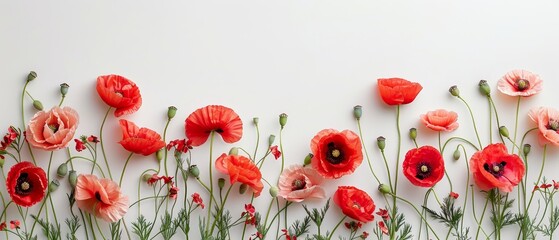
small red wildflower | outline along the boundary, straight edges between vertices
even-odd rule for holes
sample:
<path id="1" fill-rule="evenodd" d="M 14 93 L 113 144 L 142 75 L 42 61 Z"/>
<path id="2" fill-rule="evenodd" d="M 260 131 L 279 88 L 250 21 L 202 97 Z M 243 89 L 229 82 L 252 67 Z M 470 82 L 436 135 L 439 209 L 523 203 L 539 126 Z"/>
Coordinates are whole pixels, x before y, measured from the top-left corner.
<path id="1" fill-rule="evenodd" d="M 369 235 L 369 233 L 364 231 L 360 236 L 361 239 L 366 239 Z"/>
<path id="2" fill-rule="evenodd" d="M 346 228 L 353 232 L 357 231 L 358 229 L 362 227 L 362 223 L 360 222 L 355 221 L 351 221 L 349 222 L 345 222 L 344 224 Z"/>
<path id="3" fill-rule="evenodd" d="M 10 229 L 19 229 L 20 227 L 20 221 L 18 220 L 13 220 L 11 221 L 10 222 Z"/>
<path id="4" fill-rule="evenodd" d="M 252 225 L 256 226 L 257 225 L 255 216 L 254 216 L 256 211 L 255 210 L 254 206 L 251 204 L 245 204 L 245 212 L 242 213 L 241 216 L 242 217 L 246 216 L 245 224 L 248 225 Z"/>
<path id="5" fill-rule="evenodd" d="M 271 147 L 270 146 L 270 150 L 273 155 L 274 156 L 276 160 L 281 157 L 281 153 L 282 154 L 278 149 L 278 146 L 276 145 Z"/>
<path id="6" fill-rule="evenodd" d="M 286 238 L 284 239 L 289 240 L 295 240 L 297 239 L 296 236 L 291 236 L 288 231 L 287 229 L 282 229 L 281 231 L 283 232 Z"/>
<path id="7" fill-rule="evenodd" d="M 559 188 L 559 182 L 557 182 L 554 180 L 552 180 L 553 184 L 555 190 L 558 190 Z"/>
<path id="8" fill-rule="evenodd" d="M 17 138 L 18 134 L 14 127 L 10 126 L 8 129 L 8 133 L 3 137 L 3 141 L 1 143 L 1 147 L 0 149 L 3 150 L 7 149 L 13 142 Z"/>
<path id="9" fill-rule="evenodd" d="M 171 184 L 174 182 L 172 181 L 173 177 L 171 176 L 161 176 L 161 180 L 162 179 L 164 180 L 164 184 Z"/>
<path id="10" fill-rule="evenodd" d="M 100 142 L 98 138 L 96 136 L 92 135 L 88 137 L 87 140 L 89 142 L 97 143 Z"/>
<path id="11" fill-rule="evenodd" d="M 378 225 L 383 234 L 388 235 L 389 235 L 388 229 L 385 224 L 384 221 L 380 221 L 379 220 Z"/>
<path id="12" fill-rule="evenodd" d="M 3 223 L 0 223 L 0 231 L 4 231 L 5 230 L 7 226 L 5 222 L 1 222 Z"/>
<path id="13" fill-rule="evenodd" d="M 176 140 L 172 140 L 167 146 L 167 151 L 174 147 L 176 151 L 184 153 L 188 152 L 188 150 L 193 148 L 192 146 L 192 142 L 191 140 L 183 139 L 174 139 Z"/>
<path id="14" fill-rule="evenodd" d="M 201 197 L 198 193 L 194 193 L 193 195 L 192 193 L 193 203 L 194 203 L 198 204 L 203 210 L 205 206 Z"/>
<path id="15" fill-rule="evenodd" d="M 384 209 L 380 208 L 378 209 L 380 210 L 375 213 L 384 219 L 384 220 L 388 220 L 389 218 L 389 213 L 387 209 Z"/>
<path id="16" fill-rule="evenodd" d="M 74 140 L 76 144 L 75 148 L 76 150 L 76 151 L 80 152 L 86 149 L 86 147 L 84 143 L 79 139 L 74 139 Z"/>
<path id="17" fill-rule="evenodd" d="M 176 199 L 177 197 L 177 193 L 178 195 L 179 188 L 175 186 L 172 186 L 169 190 L 169 194 L 168 196 L 173 199 Z"/>
<path id="18" fill-rule="evenodd" d="M 546 183 L 542 184 L 538 187 L 545 189 L 546 189 L 552 186 L 552 184 L 544 184 Z"/>
<path id="19" fill-rule="evenodd" d="M 155 175 L 155 172 L 147 182 L 149 186 L 150 184 L 150 186 L 153 185 L 163 177 L 159 177 L 156 173 Z"/>
<path id="20" fill-rule="evenodd" d="M 459 196 L 459 194 L 455 192 L 450 192 L 449 196 L 455 199 L 457 199 Z"/>
<path id="21" fill-rule="evenodd" d="M 532 191 L 533 192 L 534 192 L 539 189 L 539 186 L 535 185 Z"/>

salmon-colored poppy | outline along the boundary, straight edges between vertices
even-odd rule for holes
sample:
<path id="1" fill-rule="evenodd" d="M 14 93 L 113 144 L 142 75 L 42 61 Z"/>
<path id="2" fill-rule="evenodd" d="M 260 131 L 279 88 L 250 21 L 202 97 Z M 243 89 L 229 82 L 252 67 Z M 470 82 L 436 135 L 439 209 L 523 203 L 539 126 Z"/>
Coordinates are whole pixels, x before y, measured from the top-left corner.
<path id="1" fill-rule="evenodd" d="M 6 178 L 6 185 L 8 193 L 15 204 L 25 207 L 30 207 L 42 200 L 44 198 L 48 184 L 45 171 L 41 168 L 29 162 L 19 162 L 11 167 Z"/>
<path id="2" fill-rule="evenodd" d="M 354 172 L 357 167 L 361 164 L 363 159 L 362 146 L 359 136 L 350 130 L 343 130 L 342 132 L 332 129 L 326 129 L 319 132 L 311 141 L 311 150 L 314 156 L 311 160 L 311 166 L 319 172 L 325 178 L 336 179 Z"/>
<path id="3" fill-rule="evenodd" d="M 325 193 L 320 185 L 324 179 L 315 169 L 296 164 L 284 170 L 279 177 L 279 195 L 288 201 L 295 202 L 301 202 L 308 198 L 325 198 Z"/>
<path id="4" fill-rule="evenodd" d="M 376 207 L 371 197 L 365 192 L 355 187 L 351 186 L 339 186 L 337 190 L 334 194 L 333 199 L 334 203 L 339 206 L 343 213 L 347 216 L 358 221 L 364 222 L 368 222 L 373 221 L 374 217 L 373 213 Z"/>
<path id="5" fill-rule="evenodd" d="M 405 79 L 399 78 L 380 78 L 377 83 L 379 92 L 383 101 L 389 105 L 394 105 L 407 104 L 412 102 L 417 96 L 422 89 L 422 87 L 419 83 L 411 82 Z"/>
<path id="6" fill-rule="evenodd" d="M 255 197 L 259 196 L 263 188 L 262 180 L 262 175 L 260 171 L 256 165 L 249 159 L 243 156 L 222 154 L 216 161 L 215 164 L 217 170 L 228 175 L 229 175 L 231 184 L 238 182 L 245 184 L 253 190 Z"/>
<path id="7" fill-rule="evenodd" d="M 444 161 L 442 156 L 438 150 L 431 146 L 423 146 L 419 148 L 414 148 L 408 151 L 402 164 L 403 172 L 407 179 L 414 185 L 424 187 L 432 187 L 441 180 L 444 175 Z"/>
<path id="8" fill-rule="evenodd" d="M 482 190 L 489 190 L 496 188 L 504 192 L 511 192 L 514 186 L 518 185 L 525 173 L 525 166 L 519 156 L 514 154 L 508 154 L 506 146 L 501 143 L 489 145 L 482 150 L 475 153 L 470 160 L 470 170 L 477 186 Z"/>
<path id="9" fill-rule="evenodd" d="M 192 141 L 192 146 L 198 146 L 204 144 L 213 130 L 214 131 L 220 134 L 225 142 L 232 143 L 239 141 L 241 139 L 243 127 L 240 117 L 230 108 L 218 105 L 210 105 L 205 107 L 198 109 L 189 115 L 185 122 L 185 130 L 187 138 Z"/>
<path id="10" fill-rule="evenodd" d="M 503 93 L 510 96 L 519 96 L 528 97 L 533 95 L 539 93 L 542 89 L 543 82 L 538 75 L 526 70 L 514 70 L 505 74 L 498 82 L 498 89 Z"/>
<path id="11" fill-rule="evenodd" d="M 69 143 L 72 139 L 78 126 L 79 120 L 79 115 L 75 110 L 69 107 L 61 108 L 57 106 L 48 111 L 40 111 L 36 113 L 29 123 L 29 124 L 25 133 L 27 141 L 34 147 L 49 151 L 61 149 L 67 147 Z"/>
<path id="12" fill-rule="evenodd" d="M 435 131 L 444 131 L 449 132 L 454 130 L 458 128 L 459 124 L 457 121 L 458 117 L 457 113 L 452 111 L 448 111 L 443 109 L 438 109 L 434 111 L 430 111 L 425 114 L 421 114 L 421 120 L 425 126 Z"/>
<path id="13" fill-rule="evenodd" d="M 126 213 L 128 209 L 128 197 L 121 193 L 118 184 L 109 179 L 99 179 L 93 175 L 79 175 L 77 179 L 77 184 L 75 190 L 75 199 L 79 208 L 96 216 L 108 222 L 115 222 L 121 219 Z"/>
<path id="14" fill-rule="evenodd" d="M 554 145 L 559 146 L 559 111 L 551 108 L 546 108 L 540 107 L 529 111 L 529 116 L 537 125 L 539 131 L 538 138 L 540 144 L 544 145 L 550 143 Z"/>
<path id="15" fill-rule="evenodd" d="M 137 154 L 141 154 L 147 156 L 166 146 L 160 135 L 154 131 L 147 128 L 140 128 L 132 122 L 122 119 L 119 120 L 120 125 L 123 135 L 123 139 L 119 142 L 125 149 L 129 151 Z"/>
<path id="16" fill-rule="evenodd" d="M 116 108 L 114 115 L 116 118 L 126 114 L 130 114 L 136 112 L 142 104 L 142 98 L 139 89 L 136 84 L 123 76 L 115 75 L 104 75 L 97 78 L 96 88 L 99 95 L 104 102 L 111 107 Z"/>

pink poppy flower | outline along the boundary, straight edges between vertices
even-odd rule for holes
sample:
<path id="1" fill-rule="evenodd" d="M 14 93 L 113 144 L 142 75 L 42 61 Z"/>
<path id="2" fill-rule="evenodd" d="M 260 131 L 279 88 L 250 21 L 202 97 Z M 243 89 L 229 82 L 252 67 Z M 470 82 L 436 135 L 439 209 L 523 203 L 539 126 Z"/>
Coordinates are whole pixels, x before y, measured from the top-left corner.
<path id="1" fill-rule="evenodd" d="M 108 222 L 115 222 L 121 219 L 126 213 L 128 209 L 128 197 L 121 193 L 118 184 L 108 179 L 99 179 L 93 175 L 82 175 L 84 174 L 78 176 L 75 192 L 75 198 L 79 208 L 96 216 Z"/>
<path id="2" fill-rule="evenodd" d="M 425 126 L 435 131 L 444 131 L 449 132 L 457 129 L 459 125 L 457 121 L 458 116 L 456 112 L 444 110 L 445 109 L 438 109 L 434 111 L 430 111 L 425 114 L 421 114 L 421 120 Z"/>
<path id="3" fill-rule="evenodd" d="M 505 74 L 498 82 L 498 89 L 503 93 L 510 96 L 520 96 L 527 97 L 536 94 L 542 90 L 542 82 L 543 82 L 537 74 L 534 74 L 526 70 L 514 70 Z"/>
<path id="4" fill-rule="evenodd" d="M 559 111 L 549 108 L 545 108 L 541 107 L 539 108 L 530 110 L 529 116 L 537 125 L 539 132 L 538 137 L 540 144 L 544 145 L 545 144 L 550 143 L 554 145 L 559 146 Z"/>
<path id="5" fill-rule="evenodd" d="M 49 151 L 61 149 L 67 147 L 69 143 L 73 138 L 79 122 L 79 117 L 77 112 L 73 109 L 69 107 L 61 108 L 57 106 L 48 111 L 38 111 L 31 120 L 26 130 L 26 140 L 34 147 Z"/>
<path id="6" fill-rule="evenodd" d="M 300 202 L 308 198 L 325 198 L 325 191 L 319 186 L 323 182 L 323 178 L 314 168 L 304 167 L 301 165 L 293 165 L 283 171 L 279 179 L 279 195 L 288 201 L 295 202 Z"/>

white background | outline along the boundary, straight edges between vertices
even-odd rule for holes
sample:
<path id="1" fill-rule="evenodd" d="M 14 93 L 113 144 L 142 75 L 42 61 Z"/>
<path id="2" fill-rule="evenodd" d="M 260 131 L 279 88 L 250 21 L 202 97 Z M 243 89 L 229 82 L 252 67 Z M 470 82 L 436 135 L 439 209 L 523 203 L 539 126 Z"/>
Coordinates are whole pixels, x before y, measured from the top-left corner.
<path id="1" fill-rule="evenodd" d="M 519 128 L 522 132 L 533 127 L 526 114 L 531 107 L 542 106 L 557 107 L 559 36 L 559 1 L 465 1 L 461 3 L 444 1 L 118 1 L 98 1 L 94 3 L 67 1 L 4 1 L 0 2 L 0 76 L 2 95 L 0 126 L 4 130 L 10 125 L 21 126 L 19 99 L 26 75 L 32 69 L 40 75 L 27 89 L 48 108 L 59 103 L 59 83 L 66 82 L 71 86 L 65 104 L 74 108 L 81 114 L 78 135 L 98 134 L 100 123 L 106 108 L 95 92 L 95 80 L 98 75 L 120 74 L 138 83 L 144 102 L 139 112 L 123 117 L 140 125 L 162 132 L 168 106 L 173 105 L 180 109 L 169 128 L 168 139 L 184 138 L 184 119 L 195 109 L 211 104 L 231 106 L 244 121 L 244 139 L 232 146 L 217 140 L 215 156 L 235 145 L 254 150 L 255 132 L 251 119 L 260 117 L 262 147 L 267 141 L 267 135 L 279 133 L 278 115 L 284 111 L 289 117 L 284 133 L 284 153 L 288 164 L 300 163 L 309 150 L 310 139 L 319 131 L 326 128 L 357 130 L 352 114 L 353 105 L 363 105 L 364 140 L 377 174 L 386 180 L 385 173 L 375 139 L 381 135 L 387 138 L 387 154 L 394 168 L 396 152 L 395 109 L 382 103 L 376 89 L 376 79 L 383 77 L 403 77 L 422 84 L 424 89 L 413 103 L 402 107 L 402 132 L 414 126 L 419 129 L 419 145 L 437 145 L 437 135 L 419 123 L 419 114 L 439 108 L 457 111 L 461 125 L 458 130 L 442 137 L 462 136 L 475 141 L 470 120 L 464 105 L 447 93 L 450 85 L 458 85 L 464 97 L 472 104 L 484 145 L 489 143 L 487 101 L 478 93 L 477 84 L 480 79 L 488 80 L 504 124 L 513 132 L 516 99 L 498 93 L 495 82 L 509 70 L 520 68 L 538 73 L 544 79 L 544 92 L 522 102 Z M 379 208 L 385 205 L 365 162 L 354 175 L 326 182 L 327 196 L 332 195 L 338 185 L 354 185 L 370 193 Z M 117 120 L 111 116 L 106 126 L 106 141 L 114 176 L 118 176 L 127 154 L 116 142 L 121 139 Z M 124 192 L 135 199 L 138 174 L 143 170 L 157 166 L 153 157 L 136 156 L 127 174 Z M 464 160 L 453 162 L 450 149 L 444 155 L 457 192 L 464 194 L 466 172 Z M 419 206 L 426 189 L 414 187 L 401 175 L 399 193 Z M 528 138 L 534 150 L 529 178 L 534 182 L 541 162 L 541 149 L 532 134 Z M 556 148 L 550 147 L 548 160 L 544 174 L 550 179 L 559 179 Z M 194 150 L 194 161 L 199 164 L 203 174 L 207 174 L 208 144 Z M 236 217 L 250 197 L 236 194 L 228 206 Z M 268 181 L 276 182 L 279 164 L 270 158 L 263 172 Z M 343 214 L 336 206 L 332 206 L 325 229 L 331 229 Z M 66 209 L 65 194 L 68 188 L 65 181 L 55 196 L 59 208 Z M 257 205 L 257 211 L 264 212 L 269 200 L 267 185 Z M 417 230 L 418 216 L 402 203 L 401 208 Z M 448 184 L 444 178 L 436 189 L 439 196 L 448 195 Z M 290 222 L 303 214 L 301 206 L 291 207 Z M 401 156 L 413 146 L 404 135 Z M 48 153 L 38 153 L 40 165 L 47 167 Z M 25 108 L 27 119 L 35 112 L 27 98 Z M 466 224 L 476 230 L 468 205 Z M 55 154 L 55 166 L 67 156 L 61 152 Z M 506 234 L 516 237 L 516 225 L 505 229 Z M 130 223 L 135 217 L 137 208 L 132 208 L 126 218 Z M 374 226 L 371 222 L 361 229 L 371 233 Z M 199 186 L 192 181 L 188 196 Z M 444 237 L 444 226 L 433 223 Z M 8 219 L 19 216 L 11 208 Z M 310 205 L 319 206 L 325 201 L 313 201 Z M 7 161 L 4 173 L 13 164 Z M 481 205 L 483 200 L 480 196 L 476 203 Z M 345 236 L 345 228 L 337 232 Z"/>

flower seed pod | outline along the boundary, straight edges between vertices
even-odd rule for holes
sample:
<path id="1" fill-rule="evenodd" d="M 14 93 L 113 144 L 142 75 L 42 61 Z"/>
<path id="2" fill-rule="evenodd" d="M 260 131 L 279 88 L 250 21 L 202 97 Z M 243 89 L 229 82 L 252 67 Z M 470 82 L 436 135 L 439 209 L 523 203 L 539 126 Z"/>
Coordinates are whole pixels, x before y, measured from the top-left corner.
<path id="1" fill-rule="evenodd" d="M 78 177 L 76 172 L 77 171 L 71 170 L 70 169 L 69 174 L 68 180 L 70 184 L 73 187 L 71 188 L 75 188 L 77 184 L 77 177 Z"/>
<path id="2" fill-rule="evenodd" d="M 67 163 L 62 163 L 57 169 L 57 176 L 60 178 L 62 178 L 66 176 L 68 172 L 68 168 Z"/>
<path id="3" fill-rule="evenodd" d="M 377 138 L 377 145 L 380 150 L 384 150 L 385 148 L 385 138 L 381 136 Z"/>
<path id="4" fill-rule="evenodd" d="M 391 193 L 390 187 L 388 185 L 384 184 L 381 184 L 378 186 L 378 190 L 383 194 L 387 194 Z"/>
<path id="5" fill-rule="evenodd" d="M 48 187 L 48 191 L 52 193 L 53 192 L 57 190 L 60 184 L 58 180 L 54 179 L 55 180 L 52 180 Z"/>
<path id="6" fill-rule="evenodd" d="M 69 87 L 70 86 L 66 83 L 62 83 L 61 85 L 60 83 L 60 92 L 63 98 L 64 97 L 65 97 L 68 91 Z"/>
<path id="7" fill-rule="evenodd" d="M 247 191 L 248 187 L 248 185 L 243 183 L 244 184 L 241 184 L 239 188 L 239 192 L 241 195 L 245 193 Z"/>
<path id="8" fill-rule="evenodd" d="M 531 145 L 529 144 L 524 144 L 523 149 L 524 156 L 528 156 L 529 152 L 530 154 L 531 149 Z"/>
<path id="9" fill-rule="evenodd" d="M 455 84 L 453 87 L 452 85 L 449 89 L 449 93 L 450 92 L 452 96 L 458 97 L 460 96 L 460 92 L 457 86 Z"/>
<path id="10" fill-rule="evenodd" d="M 33 107 L 37 110 L 42 111 L 44 109 L 42 103 L 38 100 L 34 100 L 33 103 Z"/>
<path id="11" fill-rule="evenodd" d="M 410 128 L 409 133 L 409 137 L 413 140 L 415 140 L 417 136 L 417 129 L 415 128 Z"/>
<path id="12" fill-rule="evenodd" d="M 499 127 L 499 132 L 503 137 L 508 138 L 509 138 L 509 133 L 508 129 L 504 126 L 500 126 L 502 127 Z"/>
<path id="13" fill-rule="evenodd" d="M 482 94 L 486 96 L 490 96 L 491 91 L 489 86 L 486 80 L 480 80 L 479 85 L 479 89 Z"/>
<path id="14" fill-rule="evenodd" d="M 360 120 L 360 119 L 362 115 L 362 106 L 358 105 L 356 105 L 355 107 L 354 105 L 353 113 L 356 120 Z"/>
<path id="15" fill-rule="evenodd" d="M 225 184 L 225 179 L 223 178 L 219 178 L 218 181 L 218 185 L 219 189 L 223 189 Z"/>
<path id="16" fill-rule="evenodd" d="M 305 157 L 304 162 L 304 166 L 306 166 L 310 164 L 311 164 L 312 158 L 315 156 L 311 153 L 310 153 Z"/>
<path id="17" fill-rule="evenodd" d="M 459 148 L 456 148 L 456 149 L 453 154 L 453 159 L 455 160 L 459 160 L 461 156 L 461 151 L 460 153 Z"/>
<path id="18" fill-rule="evenodd" d="M 258 117 L 254 117 L 253 119 L 253 123 L 254 125 L 258 125 L 259 121 L 259 118 Z"/>
<path id="19" fill-rule="evenodd" d="M 275 139 L 275 135 L 271 134 L 269 137 L 268 142 L 269 146 L 272 146 L 273 142 L 274 144 Z"/>
<path id="20" fill-rule="evenodd" d="M 0 168 L 3 168 L 5 162 L 5 158 L 0 158 Z"/>
<path id="21" fill-rule="evenodd" d="M 33 80 L 37 77 L 37 73 L 33 71 L 30 71 L 30 72 L 27 77 L 27 82 L 29 82 Z"/>
<path id="22" fill-rule="evenodd" d="M 278 187 L 274 186 L 272 186 L 269 190 L 270 195 L 274 198 L 277 197 L 279 191 Z"/>
<path id="23" fill-rule="evenodd" d="M 177 109 L 175 106 L 169 106 L 168 109 L 167 115 L 169 120 L 175 117 Z"/>
<path id="24" fill-rule="evenodd" d="M 197 166 L 198 165 L 191 165 L 188 169 L 189 174 L 194 177 L 197 178 L 199 177 L 200 172 Z"/>
<path id="25" fill-rule="evenodd" d="M 283 129 L 286 124 L 288 115 L 284 113 L 283 113 L 281 114 L 280 114 L 279 118 L 279 122 L 282 129 Z"/>

